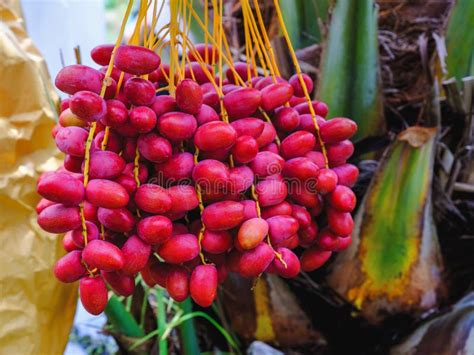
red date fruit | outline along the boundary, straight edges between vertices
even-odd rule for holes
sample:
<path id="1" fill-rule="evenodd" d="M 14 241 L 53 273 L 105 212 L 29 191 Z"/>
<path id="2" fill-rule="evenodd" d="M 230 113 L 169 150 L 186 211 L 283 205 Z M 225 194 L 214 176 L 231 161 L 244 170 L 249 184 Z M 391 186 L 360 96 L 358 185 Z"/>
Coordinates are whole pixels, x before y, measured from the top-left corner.
<path id="1" fill-rule="evenodd" d="M 171 158 L 172 154 L 172 147 L 169 141 L 155 133 L 147 133 L 149 134 L 139 136 L 137 143 L 138 149 L 141 156 L 150 161 L 156 163 L 162 163 L 166 161 Z"/>
<path id="2" fill-rule="evenodd" d="M 101 275 L 105 281 L 106 281 L 116 294 L 126 297 L 130 296 L 134 293 L 135 289 L 135 282 L 134 277 L 116 272 L 112 272 L 102 271 Z"/>
<path id="3" fill-rule="evenodd" d="M 260 148 L 267 146 L 272 143 L 275 139 L 277 135 L 276 131 L 272 124 L 268 122 L 264 122 L 264 128 L 261 134 L 261 135 L 256 138 L 258 144 Z"/>
<path id="4" fill-rule="evenodd" d="M 86 269 L 82 262 L 81 251 L 75 250 L 71 251 L 59 259 L 55 264 L 53 272 L 56 278 L 62 282 L 66 283 L 70 283 L 74 282 L 78 280 L 86 274 Z"/>
<path id="5" fill-rule="evenodd" d="M 319 268 L 327 262 L 330 257 L 332 253 L 331 251 L 325 251 L 321 250 L 317 247 L 311 247 L 303 252 L 301 259 L 301 266 L 302 270 L 308 272 L 313 271 Z"/>
<path id="6" fill-rule="evenodd" d="M 242 88 L 231 92 L 225 95 L 223 100 L 225 108 L 229 116 L 230 117 L 236 119 L 250 116 L 257 110 L 260 105 L 262 101 L 262 95 L 260 91 L 256 89 L 250 88 Z"/>
<path id="7" fill-rule="evenodd" d="M 192 115 L 181 112 L 169 112 L 162 115 L 158 118 L 158 122 L 157 127 L 160 134 L 169 139 L 173 141 L 177 141 L 186 140 L 192 137 L 197 128 L 197 124 L 196 120 Z"/>
<path id="8" fill-rule="evenodd" d="M 99 95 L 102 85 L 103 74 L 94 69 L 84 65 L 77 64 L 64 67 L 58 73 L 55 79 L 55 84 L 58 89 L 68 94 L 72 95 L 79 91 L 90 91 Z"/>
<path id="9" fill-rule="evenodd" d="M 272 206 L 281 203 L 287 197 L 288 193 L 288 188 L 286 184 L 282 181 L 273 179 L 268 179 L 259 182 L 256 186 L 256 191 L 260 205 L 264 207 Z"/>
<path id="10" fill-rule="evenodd" d="M 257 143 L 255 139 L 250 136 L 241 136 L 236 139 L 235 144 L 232 149 L 232 153 L 234 158 L 236 162 L 243 164 L 243 163 L 247 163 L 253 160 L 256 156 L 258 152 L 259 148 Z"/>
<path id="11" fill-rule="evenodd" d="M 144 184 L 137 189 L 134 200 L 138 207 L 144 211 L 151 213 L 159 214 L 167 212 L 171 207 L 172 201 L 170 196 L 167 190 L 162 187 L 158 185 L 150 184 Z"/>
<path id="12" fill-rule="evenodd" d="M 196 267 L 193 271 L 191 275 L 190 282 L 190 293 L 192 298 L 199 306 L 203 307 L 207 307 L 211 306 L 213 302 L 216 297 L 217 292 L 218 276 L 216 266 L 209 264 L 207 265 L 200 265 Z"/>
<path id="13" fill-rule="evenodd" d="M 71 96 L 69 107 L 72 113 L 81 119 L 88 122 L 92 122 L 100 120 L 105 117 L 107 112 L 107 108 L 105 100 L 97 94 L 89 91 L 80 91 Z"/>
<path id="14" fill-rule="evenodd" d="M 322 152 L 312 151 L 309 152 L 304 155 L 320 168 L 325 168 L 325 160 L 324 156 Z"/>
<path id="15" fill-rule="evenodd" d="M 122 251 L 118 247 L 111 243 L 103 240 L 92 240 L 87 244 L 82 252 L 82 257 L 87 264 L 92 267 L 96 267 L 102 270 L 109 271 L 115 271 L 119 270 L 123 267 L 124 263 L 124 259 Z"/>
<path id="16" fill-rule="evenodd" d="M 254 181 L 254 175 L 251 169 L 247 166 L 243 165 L 244 166 L 235 167 L 230 170 L 229 180 L 230 190 L 230 194 L 237 194 L 242 192 L 250 188 Z"/>
<path id="17" fill-rule="evenodd" d="M 338 184 L 343 185 L 348 187 L 352 187 L 357 181 L 359 174 L 359 170 L 355 165 L 349 164 L 345 164 L 332 168 L 332 170 L 336 173 L 338 180 Z"/>
<path id="18" fill-rule="evenodd" d="M 356 197 L 352 190 L 347 187 L 342 185 L 338 185 L 328 196 L 328 200 L 331 205 L 332 206 L 339 211 L 344 212 L 351 212 L 355 208 L 356 202 Z"/>
<path id="19" fill-rule="evenodd" d="M 44 230 L 50 233 L 64 233 L 71 230 L 78 228 L 81 224 L 80 212 L 78 207 L 68 207 L 61 204 L 55 204 L 42 210 L 38 216 L 37 221 L 40 227 Z"/>
<path id="20" fill-rule="evenodd" d="M 189 275 L 185 268 L 181 266 L 175 266 L 171 267 L 167 273 L 166 284 L 166 288 L 171 298 L 177 302 L 182 302 L 188 297 L 189 293 Z"/>
<path id="21" fill-rule="evenodd" d="M 351 141 L 345 140 L 338 143 L 327 145 L 326 150 L 327 148 L 327 155 L 330 166 L 333 167 L 341 165 L 345 163 L 352 155 L 354 151 L 354 146 Z"/>
<path id="22" fill-rule="evenodd" d="M 175 98 L 172 97 L 167 95 L 163 95 L 161 96 L 157 96 L 151 106 L 151 108 L 155 113 L 158 118 L 162 115 L 169 112 L 177 111 L 178 108 L 176 102 Z"/>
<path id="23" fill-rule="evenodd" d="M 83 157 L 85 153 L 86 139 L 87 141 L 88 133 L 85 129 L 78 127 L 73 126 L 69 127 L 60 128 L 57 133 L 55 137 L 55 141 L 56 145 L 60 151 L 66 154 L 77 157 Z"/>
<path id="24" fill-rule="evenodd" d="M 68 205 L 76 205 L 83 201 L 84 197 L 84 188 L 82 182 L 71 175 L 67 173 L 58 172 L 58 173 L 49 174 L 40 180 L 37 185 L 37 192 L 43 197 L 51 201 Z"/>
<path id="25" fill-rule="evenodd" d="M 329 169 L 320 169 L 316 177 L 316 182 L 315 187 L 318 192 L 322 194 L 326 194 L 332 192 L 335 188 L 337 184 L 337 176 L 335 172 Z"/>
<path id="26" fill-rule="evenodd" d="M 125 160 L 116 153 L 109 151 L 95 151 L 90 155 L 89 176 L 92 179 L 113 179 L 119 176 L 124 171 L 125 167 Z"/>
<path id="27" fill-rule="evenodd" d="M 301 157 L 313 149 L 316 143 L 315 135 L 305 131 L 296 131 L 284 139 L 281 143 L 281 153 L 284 158 L 289 159 L 297 157 Z"/>
<path id="28" fill-rule="evenodd" d="M 93 240 L 99 239 L 99 231 L 97 226 L 93 223 L 89 221 L 85 222 L 86 227 L 86 231 L 87 241 L 89 242 Z M 85 243 L 82 226 L 72 231 L 71 236 L 73 241 L 77 247 L 82 248 L 85 246 Z"/>
<path id="29" fill-rule="evenodd" d="M 105 283 L 101 277 L 85 277 L 80 280 L 79 290 L 81 302 L 84 307 L 89 313 L 94 315 L 98 315 L 103 312 L 107 304 L 108 300 L 108 293 L 107 288 Z"/>
<path id="30" fill-rule="evenodd" d="M 78 116 L 73 113 L 72 112 L 70 108 L 68 108 L 61 112 L 59 116 L 59 123 L 61 127 L 67 127 L 72 126 L 85 127 L 88 123 L 83 120 L 81 120 Z"/>
<path id="31" fill-rule="evenodd" d="M 256 202 L 252 200 L 243 200 L 239 202 L 243 205 L 244 209 L 244 217 L 243 221 L 245 221 L 249 219 L 257 217 Z"/>
<path id="32" fill-rule="evenodd" d="M 290 85 L 293 87 L 294 91 L 294 96 L 299 97 L 304 97 L 305 93 L 299 77 L 298 74 L 294 74 L 289 80 Z M 301 76 L 302 78 L 308 94 L 312 94 L 311 93 L 313 89 L 313 80 L 308 75 L 303 73 Z"/>
<path id="33" fill-rule="evenodd" d="M 300 117 L 298 113 L 295 109 L 288 107 L 284 107 L 276 111 L 274 120 L 276 127 L 280 130 L 284 132 L 290 132 L 296 129 L 300 122 Z"/>
<path id="34" fill-rule="evenodd" d="M 219 254 L 224 253 L 232 247 L 233 243 L 232 239 L 232 235 L 227 231 L 215 231 L 205 230 L 202 238 L 201 245 L 204 251 L 213 254 Z"/>
<path id="35" fill-rule="evenodd" d="M 273 249 L 269 245 L 265 243 L 261 243 L 256 247 L 243 253 L 239 258 L 238 263 L 238 269 L 242 276 L 247 277 L 256 277 L 263 273 L 272 262 L 275 256 Z"/>
<path id="36" fill-rule="evenodd" d="M 199 127 L 196 131 L 194 138 L 194 143 L 200 150 L 205 151 L 214 151 L 231 147 L 234 143 L 237 137 L 237 133 L 231 125 L 225 122 L 219 121 L 212 121 L 214 122 L 209 122 Z"/>
<path id="37" fill-rule="evenodd" d="M 293 95 L 293 88 L 288 82 L 284 82 L 277 83 L 271 84 L 260 90 L 262 94 L 261 105 L 262 109 L 266 111 L 270 111 L 284 104 L 290 100 Z"/>
<path id="38" fill-rule="evenodd" d="M 287 248 L 277 248 L 276 252 L 280 254 L 281 257 L 286 264 L 286 267 L 279 258 L 275 257 L 272 264 L 276 270 L 276 271 L 281 277 L 288 278 L 292 278 L 296 277 L 299 273 L 301 269 L 301 265 L 300 261 L 296 255 L 292 251 Z"/>
<path id="39" fill-rule="evenodd" d="M 259 119 L 250 117 L 248 118 L 244 118 L 231 122 L 231 126 L 236 130 L 238 136 L 250 136 L 254 138 L 258 138 L 263 132 L 265 126 L 263 121 Z"/>
<path id="40" fill-rule="evenodd" d="M 199 43 L 194 45 L 194 50 L 188 50 L 188 56 L 190 61 L 198 61 L 198 59 L 204 61 L 208 64 L 214 65 L 217 62 L 219 57 L 219 53 L 215 46 L 208 44 Z"/>
<path id="41" fill-rule="evenodd" d="M 320 130 L 321 137 L 324 142 L 328 144 L 337 143 L 350 138 L 356 133 L 357 129 L 357 124 L 353 121 L 347 118 L 334 118 L 321 125 Z"/>
<path id="42" fill-rule="evenodd" d="M 167 274 L 171 268 L 171 265 L 161 262 L 154 256 L 152 255 L 150 258 L 148 265 L 147 263 L 149 270 L 150 268 L 150 273 L 155 283 L 159 285 L 164 288 L 166 287 Z"/>
<path id="43" fill-rule="evenodd" d="M 168 192 L 172 201 L 171 206 L 170 213 L 180 213 L 190 211 L 194 209 L 199 206 L 199 201 L 195 190 L 193 186 L 181 185 L 169 187 Z"/>
<path id="44" fill-rule="evenodd" d="M 130 125 L 139 133 L 142 134 L 147 133 L 153 130 L 156 124 L 157 120 L 156 116 L 153 110 L 148 107 L 144 106 L 138 106 L 140 107 L 135 107 L 130 111 L 129 116 Z"/>
<path id="45" fill-rule="evenodd" d="M 266 219 L 269 227 L 269 234 L 272 245 L 278 245 L 293 235 L 297 233 L 299 226 L 297 220 L 291 216 L 284 215 L 280 216 L 276 216 Z"/>
<path id="46" fill-rule="evenodd" d="M 137 226 L 137 233 L 139 237 L 147 243 L 153 245 L 161 244 L 165 242 L 171 238 L 173 228 L 172 223 L 170 219 L 164 216 L 152 216 L 141 219 L 138 223 Z"/>
<path id="47" fill-rule="evenodd" d="M 64 236 L 62 240 L 62 244 L 64 249 L 66 252 L 70 252 L 75 250 L 79 250 L 82 248 L 80 248 L 75 244 L 73 239 L 72 238 L 72 231 L 68 231 Z"/>
<path id="48" fill-rule="evenodd" d="M 151 50 L 141 46 L 123 45 L 117 48 L 114 63 L 117 68 L 124 72 L 136 75 L 141 75 L 148 74 L 157 69 L 161 61 L 159 56 Z"/>
<path id="49" fill-rule="evenodd" d="M 244 209 L 242 205 L 238 202 L 232 201 L 220 201 L 222 202 L 217 202 L 210 205 L 205 208 L 202 214 L 202 220 L 204 224 L 209 230 L 216 231 L 228 230 L 237 226 L 243 221 L 244 215 Z"/>
<path id="50" fill-rule="evenodd" d="M 203 103 L 203 95 L 202 90 L 198 83 L 190 79 L 185 79 L 178 84 L 176 88 L 176 102 L 179 109 L 184 112 L 194 115 L 198 113 Z"/>
<path id="51" fill-rule="evenodd" d="M 204 190 L 223 189 L 227 187 L 229 183 L 230 173 L 228 167 L 223 163 L 219 161 L 211 159 L 207 159 L 201 161 L 194 167 L 192 175 L 193 180 L 203 188 Z"/>
<path id="52" fill-rule="evenodd" d="M 142 239 L 135 235 L 131 235 L 126 241 L 122 247 L 121 250 L 123 254 L 124 263 L 122 269 L 122 273 L 129 275 L 133 275 L 137 273 L 143 269 L 147 263 L 151 253 L 151 246 L 143 241 Z"/>
<path id="53" fill-rule="evenodd" d="M 338 242 L 336 248 L 335 246 L 334 251 L 341 251 L 347 249 L 352 243 L 352 237 L 350 236 L 346 236 L 348 237 L 339 237 L 337 238 Z"/>
<path id="54" fill-rule="evenodd" d="M 44 198 L 42 198 L 37 204 L 35 209 L 37 214 L 38 214 L 43 210 L 48 207 L 53 205 L 57 203 L 56 202 L 50 201 Z"/>
<path id="55" fill-rule="evenodd" d="M 258 177 L 264 177 L 276 174 L 278 174 L 282 171 L 285 164 L 285 160 L 279 155 L 268 151 L 259 152 L 254 159 L 250 162 L 249 166 Z"/>
<path id="56" fill-rule="evenodd" d="M 200 126 L 206 123 L 214 121 L 218 121 L 220 120 L 219 116 L 215 110 L 211 107 L 205 104 L 203 104 L 200 109 L 198 113 L 195 116 L 196 119 L 199 126 Z"/>
<path id="57" fill-rule="evenodd" d="M 333 251 L 338 247 L 339 243 L 338 239 L 339 237 L 330 230 L 327 227 L 320 232 L 317 239 L 317 243 L 318 247 L 322 250 L 326 250 Z"/>
<path id="58" fill-rule="evenodd" d="M 318 227 L 315 221 L 312 221 L 310 225 L 309 226 L 304 228 L 300 228 L 298 232 L 300 246 L 307 248 L 316 243 L 318 234 Z"/>
<path id="59" fill-rule="evenodd" d="M 93 61 L 100 65 L 105 66 L 109 64 L 114 47 L 114 45 L 112 44 L 104 44 L 96 46 L 92 49 L 90 54 Z"/>
<path id="60" fill-rule="evenodd" d="M 316 177 L 319 169 L 311 160 L 305 157 L 298 157 L 286 161 L 284 168 L 282 172 L 283 176 L 291 180 L 295 180 L 301 182 L 305 182 L 311 179 L 316 181 Z"/>
<path id="61" fill-rule="evenodd" d="M 105 149 L 116 153 L 120 153 L 122 149 L 122 140 L 116 133 L 112 132 L 109 131 L 108 140 L 107 140 Z M 102 148 L 102 144 L 104 139 L 105 133 L 105 131 L 100 131 L 95 137 L 93 141 L 93 143 L 91 147 L 91 150 L 95 151 L 103 149 Z"/>
<path id="62" fill-rule="evenodd" d="M 155 98 L 155 86 L 148 80 L 136 77 L 129 79 L 124 83 L 123 91 L 126 97 L 131 104 L 137 106 L 148 106 L 152 104 Z"/>
<path id="63" fill-rule="evenodd" d="M 115 128 L 123 126 L 127 122 L 128 116 L 128 112 L 126 107 L 121 101 L 117 100 L 107 100 L 106 103 L 107 110 L 106 111 L 106 115 L 100 120 L 104 125 L 109 126 Z"/>
<path id="64" fill-rule="evenodd" d="M 181 234 L 173 236 L 160 246 L 157 250 L 158 255 L 166 262 L 174 264 L 178 264 L 192 260 L 199 254 L 199 246 L 198 241 L 195 235 L 191 234 Z"/>
<path id="65" fill-rule="evenodd" d="M 326 117 L 326 116 L 328 112 L 328 107 L 325 103 L 318 101 L 313 100 L 315 101 L 312 101 L 312 104 L 315 114 L 322 117 Z M 301 114 L 309 114 L 310 112 L 308 102 L 304 102 L 299 104 L 293 107 Z"/>
<path id="66" fill-rule="evenodd" d="M 284 201 L 280 203 L 263 209 L 261 214 L 263 219 L 267 219 L 274 216 L 281 215 L 292 215 L 293 209 L 292 210 L 292 205 L 286 201 Z"/>
<path id="67" fill-rule="evenodd" d="M 182 180 L 191 178 L 192 172 L 194 168 L 194 159 L 192 154 L 187 152 L 182 153 L 174 154 L 169 160 L 164 163 L 158 164 L 156 166 L 157 174 L 162 176 L 165 180 L 173 180 L 170 182 L 178 182 Z"/>
<path id="68" fill-rule="evenodd" d="M 131 212 L 125 208 L 113 209 L 99 208 L 97 212 L 97 216 L 100 222 L 105 227 L 113 231 L 122 233 L 126 233 L 131 231 L 135 225 L 135 219 Z"/>
<path id="69" fill-rule="evenodd" d="M 353 228 L 354 223 L 352 217 L 350 213 L 340 212 L 332 208 L 328 208 L 327 214 L 328 220 L 328 224 L 331 230 L 336 234 L 343 237 L 351 235 Z"/>
<path id="70" fill-rule="evenodd" d="M 297 220 L 300 227 L 300 228 L 304 228 L 308 227 L 311 223 L 311 216 L 310 214 L 305 207 L 300 206 L 293 203 L 292 208 L 292 217 L 293 217 Z"/>
<path id="71" fill-rule="evenodd" d="M 120 208 L 124 207 L 128 204 L 129 200 L 129 196 L 126 190 L 121 185 L 116 182 L 108 180 L 100 179 L 96 179 L 89 182 L 86 188 L 86 196 L 88 201 L 94 205 L 98 207 L 102 207 L 112 209 Z"/>

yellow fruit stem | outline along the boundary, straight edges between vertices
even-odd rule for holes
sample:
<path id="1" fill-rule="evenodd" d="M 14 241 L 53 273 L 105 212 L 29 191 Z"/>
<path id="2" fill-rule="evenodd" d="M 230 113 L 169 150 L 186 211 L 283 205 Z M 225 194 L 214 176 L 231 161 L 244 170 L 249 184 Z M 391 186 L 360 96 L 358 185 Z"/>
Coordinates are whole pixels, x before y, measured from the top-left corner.
<path id="1" fill-rule="evenodd" d="M 285 25 L 279 4 L 279 0 L 274 0 L 274 3 L 281 30 L 288 46 L 291 57 L 296 70 L 299 81 L 304 93 L 304 95 L 308 103 L 308 105 L 312 118 L 315 129 L 321 148 L 325 161 L 325 167 L 328 168 L 328 161 L 326 148 L 324 143 L 321 137 L 319 126 L 317 122 L 316 115 L 312 103 L 311 97 L 310 97 L 305 83 L 303 78 L 300 66 L 295 53 Z"/>

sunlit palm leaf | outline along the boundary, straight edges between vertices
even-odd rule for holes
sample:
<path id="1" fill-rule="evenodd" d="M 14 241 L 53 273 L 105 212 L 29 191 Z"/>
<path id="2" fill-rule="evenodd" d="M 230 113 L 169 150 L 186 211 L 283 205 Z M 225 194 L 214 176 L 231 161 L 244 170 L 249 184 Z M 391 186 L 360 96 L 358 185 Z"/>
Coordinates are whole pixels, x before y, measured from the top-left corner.
<path id="1" fill-rule="evenodd" d="M 441 272 L 442 268 L 436 231 L 432 217 L 431 188 L 435 150 L 436 128 L 412 127 L 401 133 L 396 142 L 388 149 L 376 173 L 356 216 L 353 237 L 354 241 L 352 246 L 337 257 L 329 278 L 329 284 L 348 300 L 355 304 L 370 321 L 375 322 L 382 320 L 385 315 L 392 313 L 410 312 L 414 314 L 420 312 L 436 305 L 441 282 Z"/>

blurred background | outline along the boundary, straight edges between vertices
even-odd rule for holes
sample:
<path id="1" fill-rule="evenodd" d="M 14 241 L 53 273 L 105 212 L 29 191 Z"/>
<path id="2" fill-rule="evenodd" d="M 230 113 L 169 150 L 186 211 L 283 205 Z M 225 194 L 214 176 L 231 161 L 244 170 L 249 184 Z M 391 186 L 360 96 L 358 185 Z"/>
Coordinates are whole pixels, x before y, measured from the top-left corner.
<path id="1" fill-rule="evenodd" d="M 218 354 L 246 352 L 253 354 L 474 354 L 474 277 L 474 136 L 473 113 L 474 71 L 474 0 L 280 0 L 285 20 L 302 69 L 314 79 L 318 87 L 312 95 L 330 106 L 329 117 L 342 116 L 353 118 L 360 125 L 355 141 L 356 151 L 350 161 L 361 169 L 355 189 L 359 201 L 353 246 L 320 270 L 288 281 L 270 275 L 262 279 L 265 286 L 253 292 L 248 281 L 231 276 L 221 290 L 219 299 L 211 310 L 198 309 L 190 304 L 178 305 L 167 298 L 168 344 L 171 353 L 195 353 Z M 57 349 L 49 353 L 61 353 L 66 343 L 65 354 L 157 353 L 155 291 L 144 286 L 135 298 L 125 303 L 116 298 L 102 316 L 92 317 L 80 307 L 74 310 L 77 296 L 75 287 L 59 288 L 50 303 L 45 301 L 56 283 L 47 271 L 60 253 L 55 239 L 48 239 L 33 227 L 30 234 L 16 226 L 3 228 L 5 235 L 13 230 L 19 235 L 29 235 L 28 248 L 49 250 L 33 257 L 36 266 L 40 259 L 44 267 L 32 270 L 33 276 L 18 281 L 18 273 L 6 269 L 1 272 L 3 306 L 0 315 L 4 321 L 16 320 L 19 326 L 0 326 L 0 353 L 11 354 L 19 342 L 51 335 L 56 343 L 40 344 L 24 353 L 41 353 L 46 349 Z M 95 45 L 115 41 L 127 3 L 119 0 L 0 0 L 1 30 L 0 54 L 6 58 L 10 31 L 16 35 L 24 53 L 15 57 L 46 65 L 52 79 L 62 67 L 76 62 L 78 46 L 83 64 L 95 66 L 88 54 Z M 47 145 L 24 148 L 34 135 L 4 124 L 8 129 L 0 138 L 5 143 L 0 183 L 3 206 L 10 206 L 16 198 L 34 207 L 34 177 L 54 164 L 55 148 Z M 282 38 L 272 1 L 259 0 L 259 4 L 283 76 L 288 77 L 294 72 L 287 48 Z M 224 25 L 236 61 L 244 53 L 242 13 L 239 1 L 225 0 Z M 6 105 L 9 76 L 13 66 L 0 69 L 6 79 L 0 89 L 0 119 L 6 121 L 13 116 Z M 31 256 L 9 254 L 14 245 L 2 244 L 2 255 L 27 273 L 32 264 Z M 34 156 L 41 164 L 25 173 L 19 168 L 35 149 L 44 149 L 45 157 Z M 170 21 L 167 1 L 157 29 Z M 9 312 L 20 299 L 27 305 L 28 317 L 19 309 Z M 192 27 L 192 37 L 195 42 L 203 41 L 202 31 Z M 45 125 L 52 124 L 55 113 L 43 111 Z M 42 285 L 49 283 L 37 298 L 35 289 L 25 285 Z M 49 98 L 59 95 L 45 78 Z M 194 0 L 193 5 L 198 12 L 203 13 L 204 1 Z M 6 188 L 16 182 L 23 185 L 23 193 Z M 3 215 L 0 226 L 9 226 L 17 223 Z M 266 320 L 263 333 L 256 323 L 262 313 Z M 11 335 L 26 327 L 30 330 L 22 337 Z M 19 34 L 22 16 L 27 34 Z M 31 219 L 32 211 L 26 210 L 21 220 Z M 17 288 L 3 286 L 12 281 L 23 286 Z M 43 239 L 41 245 L 32 242 L 34 235 Z M 15 92 L 28 92 L 24 82 Z M 125 37 L 130 36 L 133 23 L 131 19 Z M 39 51 L 31 50 L 29 37 Z M 268 306 L 263 311 L 258 306 L 263 301 Z M 138 13 L 137 0 L 131 18 Z M 59 329 L 47 328 L 55 321 Z M 43 318 L 33 322 L 30 317 Z M 41 133 L 40 124 L 34 130 Z"/>

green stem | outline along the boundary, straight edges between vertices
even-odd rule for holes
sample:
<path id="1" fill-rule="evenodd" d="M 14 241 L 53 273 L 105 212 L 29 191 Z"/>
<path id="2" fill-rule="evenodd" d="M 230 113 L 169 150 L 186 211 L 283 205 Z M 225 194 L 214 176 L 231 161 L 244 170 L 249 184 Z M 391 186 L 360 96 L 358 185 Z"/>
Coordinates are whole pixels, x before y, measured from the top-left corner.
<path id="1" fill-rule="evenodd" d="M 144 336 L 144 332 L 142 328 L 139 327 L 132 315 L 128 312 L 124 306 L 116 296 L 112 296 L 109 301 L 105 310 L 108 320 L 113 327 L 114 330 L 126 336 L 131 337 L 140 338 Z"/>
<path id="2" fill-rule="evenodd" d="M 157 310 L 158 334 L 158 347 L 160 355 L 168 355 L 168 347 L 167 340 L 161 336 L 163 334 L 166 327 L 166 315 L 164 301 L 163 302 L 164 297 L 164 293 L 162 287 L 157 287 L 155 291 L 155 295 L 157 304 Z"/>
<path id="3" fill-rule="evenodd" d="M 143 330 L 144 329 L 145 319 L 146 310 L 147 306 L 147 299 L 149 291 L 149 289 L 148 288 L 144 288 L 144 294 L 141 307 L 140 320 L 140 326 Z"/>
<path id="4" fill-rule="evenodd" d="M 179 327 L 181 341 L 182 341 L 183 354 L 188 355 L 198 354 L 200 353 L 199 349 L 198 340 L 196 335 L 196 331 L 193 320 L 189 319 L 181 324 Z M 182 310 L 184 314 L 191 313 L 192 309 L 191 301 L 189 298 L 184 301 L 178 304 Z"/>

